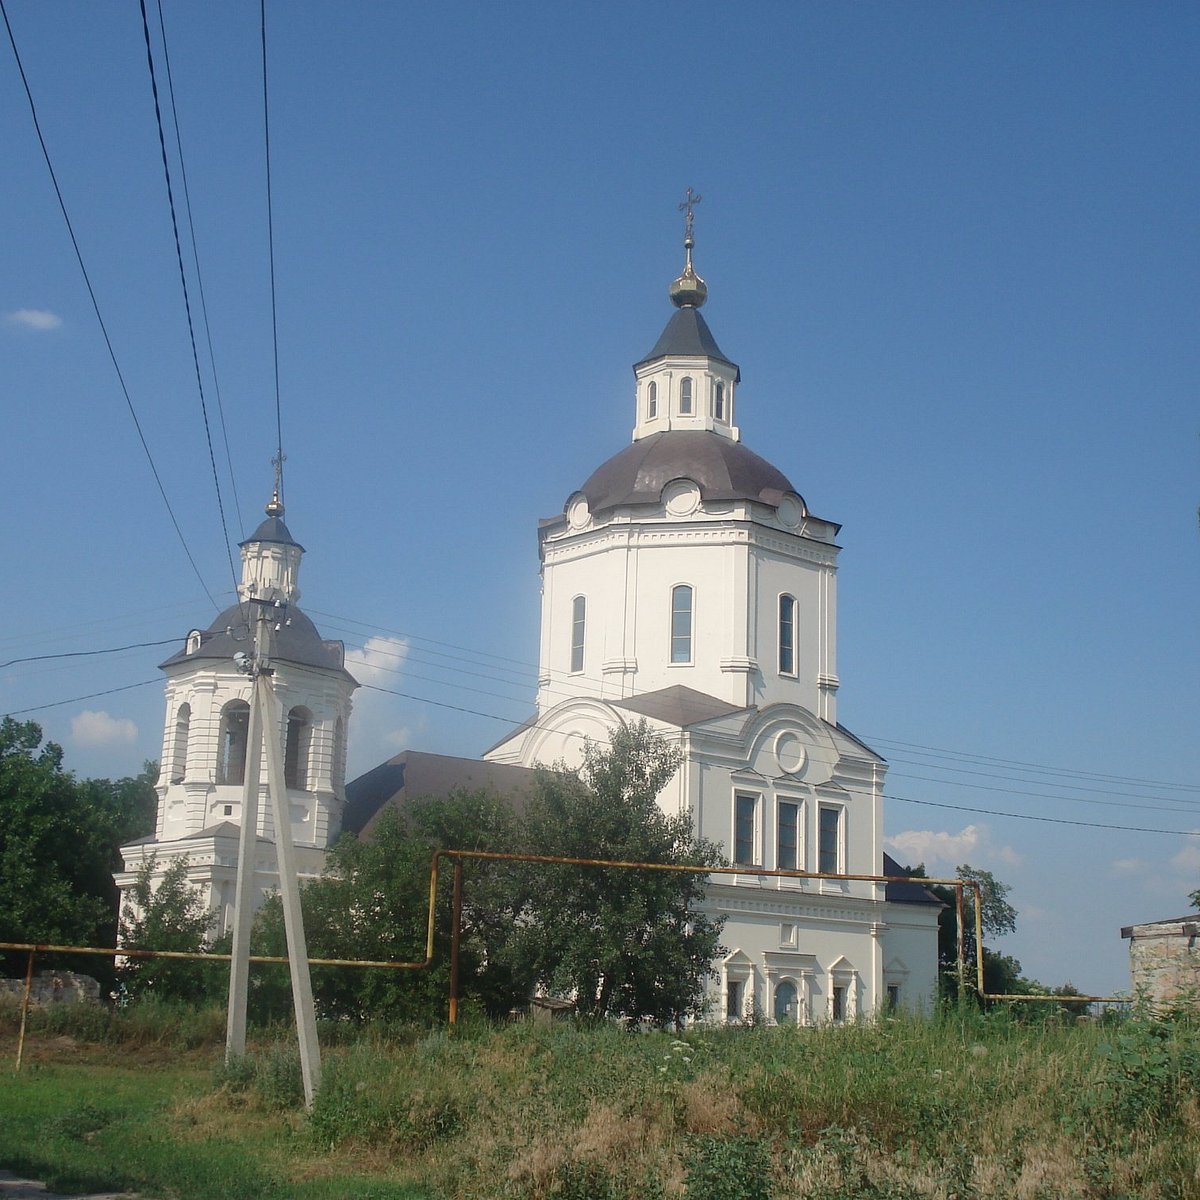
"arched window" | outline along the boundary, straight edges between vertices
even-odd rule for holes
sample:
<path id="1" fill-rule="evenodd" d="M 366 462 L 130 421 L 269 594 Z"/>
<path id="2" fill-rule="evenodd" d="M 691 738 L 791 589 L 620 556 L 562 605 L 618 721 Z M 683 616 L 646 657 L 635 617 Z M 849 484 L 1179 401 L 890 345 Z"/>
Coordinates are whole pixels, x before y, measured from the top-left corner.
<path id="1" fill-rule="evenodd" d="M 174 784 L 183 782 L 186 776 L 191 713 L 190 704 L 184 702 L 179 708 L 176 715 L 170 765 L 169 782 Z"/>
<path id="2" fill-rule="evenodd" d="M 185 703 L 179 705 L 179 712 L 175 714 L 175 734 L 170 745 L 170 774 L 166 777 L 174 784 L 182 784 L 187 773 L 187 739 L 192 727 L 192 705 Z"/>
<path id="3" fill-rule="evenodd" d="M 714 395 L 714 418 L 717 420 L 725 420 L 725 403 L 724 384 L 718 381 L 715 386 Z"/>
<path id="4" fill-rule="evenodd" d="M 670 659 L 671 663 L 690 663 L 692 659 L 693 593 L 692 586 L 681 584 L 672 588 L 671 597 L 671 638 Z"/>
<path id="5" fill-rule="evenodd" d="M 221 710 L 216 783 L 220 785 L 240 785 L 244 784 L 250 708 L 245 700 L 231 700 Z"/>
<path id="6" fill-rule="evenodd" d="M 693 381 L 691 377 L 684 377 L 680 382 L 679 412 L 686 415 L 693 413 Z"/>
<path id="7" fill-rule="evenodd" d="M 572 673 L 582 672 L 584 668 L 584 654 L 586 619 L 586 597 L 577 595 L 572 602 L 572 627 L 570 665 L 570 669 Z"/>
<path id="8" fill-rule="evenodd" d="M 774 1016 L 777 1024 L 796 1023 L 798 1019 L 798 991 L 795 984 L 789 980 L 785 980 L 776 985 L 774 999 Z"/>
<path id="9" fill-rule="evenodd" d="M 654 419 L 657 414 L 657 385 L 655 381 L 651 381 L 648 385 L 648 419 Z"/>
<path id="10" fill-rule="evenodd" d="M 780 674 L 792 675 L 796 674 L 796 601 L 793 596 L 785 594 L 779 597 L 778 667 Z"/>
<path id="11" fill-rule="evenodd" d="M 284 760 L 285 786 L 296 789 L 307 790 L 309 767 L 309 755 L 312 727 L 312 715 L 306 708 L 297 706 L 291 709 L 288 715 Z"/>

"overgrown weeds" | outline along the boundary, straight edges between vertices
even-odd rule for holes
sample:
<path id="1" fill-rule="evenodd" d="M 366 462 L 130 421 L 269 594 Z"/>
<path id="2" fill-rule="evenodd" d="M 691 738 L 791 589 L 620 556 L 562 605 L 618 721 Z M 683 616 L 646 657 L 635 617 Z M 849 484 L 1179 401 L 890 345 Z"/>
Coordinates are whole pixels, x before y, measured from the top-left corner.
<path id="1" fill-rule="evenodd" d="M 614 1026 L 468 1024 L 452 1032 L 381 1028 L 326 1044 L 322 1084 L 311 1114 L 303 1114 L 298 1064 L 291 1042 L 262 1049 L 219 1069 L 205 1115 L 212 1128 L 224 1111 L 255 1107 L 258 1116 L 244 1128 L 283 1121 L 292 1140 L 290 1168 L 315 1174 L 347 1163 L 434 1196 L 508 1200 L 618 1200 L 702 1195 L 720 1200 L 943 1200 L 952 1195 L 982 1200 L 1145 1197 L 1151 1200 L 1200 1200 L 1200 1032 L 1188 1021 L 1154 1022 L 1135 1017 L 1116 1025 L 1013 1022 L 1005 1015 L 950 1011 L 928 1019 L 896 1018 L 869 1024 L 819 1028 L 692 1029 L 683 1035 L 631 1033 Z M 87 1137 L 97 1115 L 76 1107 L 64 1110 L 61 1133 Z"/>

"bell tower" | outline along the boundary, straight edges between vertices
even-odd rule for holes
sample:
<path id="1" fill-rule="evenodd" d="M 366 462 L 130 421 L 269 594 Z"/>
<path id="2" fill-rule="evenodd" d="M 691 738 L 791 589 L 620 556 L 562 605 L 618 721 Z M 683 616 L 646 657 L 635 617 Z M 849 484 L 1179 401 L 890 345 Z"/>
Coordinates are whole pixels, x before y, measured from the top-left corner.
<path id="1" fill-rule="evenodd" d="M 223 926 L 231 907 L 245 776 L 252 681 L 242 668 L 254 645 L 254 600 L 270 602 L 274 616 L 271 651 L 275 690 L 281 703 L 280 728 L 265 731 L 281 744 L 293 839 L 303 873 L 319 875 L 326 851 L 339 834 L 345 798 L 346 743 L 355 681 L 345 668 L 343 643 L 322 639 L 313 622 L 298 608 L 300 562 L 305 550 L 286 527 L 278 480 L 263 521 L 241 545 L 242 574 L 237 603 L 219 614 L 207 628 L 190 630 L 181 649 L 160 665 L 167 678 L 157 820 L 154 838 L 122 848 L 127 871 L 117 877 L 118 887 L 129 887 L 140 864 L 153 856 L 160 871 L 175 857 L 188 856 L 191 881 L 205 891 Z M 275 839 L 263 760 L 257 834 L 268 843 Z M 262 888 L 269 888 L 275 855 L 265 854 Z"/>

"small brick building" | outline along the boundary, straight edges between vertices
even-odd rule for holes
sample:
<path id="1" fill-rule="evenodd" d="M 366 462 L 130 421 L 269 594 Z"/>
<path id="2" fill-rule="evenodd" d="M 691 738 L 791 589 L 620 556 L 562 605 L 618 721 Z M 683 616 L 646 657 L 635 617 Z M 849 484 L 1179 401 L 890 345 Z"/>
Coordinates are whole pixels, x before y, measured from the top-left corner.
<path id="1" fill-rule="evenodd" d="M 1130 966 L 1132 987 L 1135 995 L 1155 1006 L 1173 1005 L 1182 1001 L 1200 1005 L 1200 912 L 1174 918 L 1123 927 L 1120 936 L 1130 939 Z"/>

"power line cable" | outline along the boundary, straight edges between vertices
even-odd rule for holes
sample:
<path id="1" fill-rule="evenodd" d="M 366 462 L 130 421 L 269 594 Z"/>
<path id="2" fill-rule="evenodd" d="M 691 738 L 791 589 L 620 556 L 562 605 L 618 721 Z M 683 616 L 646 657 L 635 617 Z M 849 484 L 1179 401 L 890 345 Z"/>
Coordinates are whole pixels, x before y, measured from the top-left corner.
<path id="1" fill-rule="evenodd" d="M 161 682 L 158 677 L 135 683 L 58 701 L 11 711 L 5 715 L 16 716 L 36 712 L 115 694 Z"/>
<path id="2" fill-rule="evenodd" d="M 224 543 L 232 580 L 236 590 L 238 580 L 232 557 L 231 544 L 226 520 L 210 426 L 184 264 L 159 96 L 151 39 L 145 0 L 139 0 L 153 101 L 180 279 L 184 302 L 191 349 L 209 457 L 216 495 Z"/>
<path id="3" fill-rule="evenodd" d="M 48 660 L 112 654 L 135 649 L 157 647 L 174 644 L 181 640 L 177 637 L 157 641 L 143 642 L 103 649 L 54 653 L 11 659 L 0 664 L 0 670 L 18 664 Z"/>
<path id="4" fill-rule="evenodd" d="M 1199 786 L 1145 778 L 1117 776 L 1050 766 L 1021 760 L 1012 760 L 935 747 L 929 747 L 866 735 L 865 739 L 873 746 L 898 746 L 919 751 L 927 750 L 952 760 L 956 758 L 969 763 L 993 764 L 1003 769 L 1021 769 L 1035 772 L 1040 771 L 1060 778 L 1076 778 L 1087 781 L 1093 780 L 1151 788 L 1163 788 L 1187 792 L 1200 791 Z M 367 632 L 387 634 L 411 642 L 423 642 L 465 652 L 466 658 L 430 651 L 456 661 L 473 662 L 480 657 L 487 657 L 529 668 L 530 674 L 534 673 L 534 668 L 527 661 L 501 656 L 453 643 L 426 638 L 397 629 L 313 609 L 308 609 L 315 615 L 326 617 L 345 627 L 358 626 Z M 1006 779 L 1004 775 L 991 775 L 987 772 L 975 772 L 969 767 L 941 767 L 934 764 L 910 763 L 930 769 L 979 774 L 983 777 Z M 1059 786 L 1080 790 L 1087 789 L 1109 795 L 1125 795 L 1125 792 L 1113 792 L 1095 788 L 1092 784 L 1076 785 L 1063 784 Z M 490 678 L 502 683 L 510 682 L 480 671 L 463 671 L 459 672 L 485 679 Z M 568 697 L 578 695 L 576 691 L 567 692 L 553 687 L 544 689 L 548 694 Z M 374 648 L 369 653 L 404 659 L 405 655 Z M 572 674 L 571 679 L 598 682 L 594 677 Z M 1040 785 L 1040 780 L 1017 778 L 1013 782 Z M 967 786 L 971 785 L 951 780 L 927 780 L 952 785 Z M 455 671 L 460 669 L 431 664 L 448 671 Z M 1168 800 L 1169 797 L 1145 796 L 1142 798 Z M 447 686 L 458 686 L 447 681 L 441 681 Z M 496 693 L 489 693 L 500 698 L 509 699 Z M 1057 797 L 1061 799 L 1072 799 L 1069 797 Z M 347 627 L 346 632 L 355 632 Z M 1042 795 L 1032 792 L 1028 795 Z M 518 675 L 518 670 L 510 672 Z M 1048 781 L 1044 786 L 1052 786 Z M 903 773 L 892 772 L 898 776 Z"/>
<path id="5" fill-rule="evenodd" d="M 968 752 L 897 741 L 865 734 L 872 744 L 882 746 L 897 746 L 905 749 L 927 752 L 932 755 L 972 760 L 984 763 L 1029 768 L 1043 773 L 1093 779 L 1105 782 L 1129 783 L 1182 790 L 1200 791 L 1200 785 L 1106 774 L 1057 767 L 1028 761 L 1007 759 L 975 754 Z"/>
<path id="6" fill-rule="evenodd" d="M 1126 832 L 1136 832 L 1188 837 L 1200 837 L 1200 830 L 1180 830 L 1120 825 L 1083 821 L 1029 814 L 1023 814 L 924 800 L 919 800 L 908 797 L 884 794 L 884 800 L 1006 818 L 1080 827 Z"/>
<path id="7" fill-rule="evenodd" d="M 884 793 L 881 799 L 1013 819 L 1124 832 L 1141 832 L 1177 836 L 1200 837 L 1200 830 L 1180 830 L 1120 825 L 1008 812 L 983 808 L 920 800 Z M 472 715 L 511 724 L 511 719 L 494 714 L 370 684 L 361 684 L 364 689 L 432 705 L 468 715 Z M 539 730 L 556 733 L 564 737 L 578 738 L 599 745 L 608 745 L 606 741 L 575 731 L 558 729 L 535 722 L 530 722 L 518 728 L 524 731 Z M 783 776 L 762 776 L 766 782 L 794 782 Z"/>
<path id="8" fill-rule="evenodd" d="M 273 206 L 271 176 L 270 133 L 267 61 L 266 0 L 260 0 L 260 15 L 263 92 L 263 115 L 269 262 L 276 425 L 277 439 L 277 476 L 280 502 L 284 501 L 283 465 L 284 461 L 281 416 L 278 333 L 273 225 Z"/>
<path id="9" fill-rule="evenodd" d="M 194 225 L 186 167 L 176 103 L 161 0 L 156 0 L 164 64 L 166 71 L 167 85 L 179 161 L 184 207 L 192 250 L 199 302 L 223 441 L 231 491 L 239 529 L 243 533 L 245 528 L 241 509 L 215 357 Z"/>
<path id="10" fill-rule="evenodd" d="M 0 9 L 27 99 L 35 130 L 52 183 L 100 329 L 140 442 L 162 499 L 185 554 L 198 580 L 213 606 L 219 609 L 197 565 L 172 507 L 148 444 L 122 372 L 71 222 L 41 127 L 32 93 L 16 43 L 4 0 L 0 0 Z"/>

